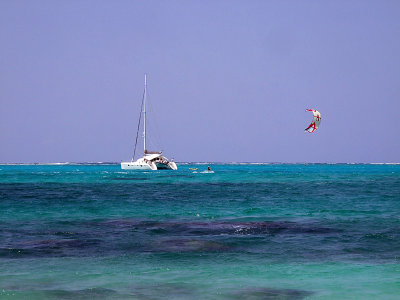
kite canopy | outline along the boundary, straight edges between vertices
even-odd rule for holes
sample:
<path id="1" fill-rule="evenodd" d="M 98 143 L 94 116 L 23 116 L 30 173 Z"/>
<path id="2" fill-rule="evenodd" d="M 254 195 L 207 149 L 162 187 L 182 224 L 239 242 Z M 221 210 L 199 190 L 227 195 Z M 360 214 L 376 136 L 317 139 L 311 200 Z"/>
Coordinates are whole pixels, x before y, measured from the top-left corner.
<path id="1" fill-rule="evenodd" d="M 310 133 L 314 132 L 319 126 L 321 121 L 321 113 L 316 110 L 310 109 L 306 109 L 306 111 L 310 111 L 313 112 L 313 119 L 311 123 L 305 130 L 306 131 Z"/>

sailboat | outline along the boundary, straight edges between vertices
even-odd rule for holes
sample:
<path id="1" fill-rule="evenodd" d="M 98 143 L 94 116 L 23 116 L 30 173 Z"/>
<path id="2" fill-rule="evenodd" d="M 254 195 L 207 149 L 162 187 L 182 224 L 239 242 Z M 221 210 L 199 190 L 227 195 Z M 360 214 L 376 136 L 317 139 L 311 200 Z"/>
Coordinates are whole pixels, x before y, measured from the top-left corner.
<path id="1" fill-rule="evenodd" d="M 141 111 L 139 119 L 138 129 L 136 137 L 136 141 L 133 156 L 131 161 L 125 162 L 121 162 L 121 169 L 128 170 L 155 170 L 164 169 L 177 170 L 177 166 L 175 162 L 169 160 L 164 156 L 162 155 L 162 151 L 151 151 L 147 150 L 146 145 L 146 109 L 147 87 L 147 77 L 145 73 L 144 94 L 142 102 Z M 142 157 L 134 161 L 139 130 L 141 119 L 143 113 L 143 125 L 144 153 Z"/>

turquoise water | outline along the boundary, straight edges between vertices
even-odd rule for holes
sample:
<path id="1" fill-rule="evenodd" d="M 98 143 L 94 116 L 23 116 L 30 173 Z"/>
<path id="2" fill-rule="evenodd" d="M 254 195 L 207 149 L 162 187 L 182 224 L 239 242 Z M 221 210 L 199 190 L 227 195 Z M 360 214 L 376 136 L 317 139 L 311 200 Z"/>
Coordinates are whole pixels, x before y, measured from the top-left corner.
<path id="1" fill-rule="evenodd" d="M 0 165 L 0 299 L 368 299 L 398 299 L 400 294 L 400 165 L 335 165 L 313 164 L 228 165 L 216 164 L 210 165 L 215 173 L 202 173 L 208 165 L 179 164 L 179 171 L 131 172 L 122 171 L 118 165 Z M 199 168 L 195 172 L 188 168 Z"/>

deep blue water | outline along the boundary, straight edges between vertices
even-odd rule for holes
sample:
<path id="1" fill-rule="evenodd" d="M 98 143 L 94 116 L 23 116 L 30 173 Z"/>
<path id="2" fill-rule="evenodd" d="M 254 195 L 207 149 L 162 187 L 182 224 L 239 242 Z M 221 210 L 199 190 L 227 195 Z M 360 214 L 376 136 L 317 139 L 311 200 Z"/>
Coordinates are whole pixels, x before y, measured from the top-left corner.
<path id="1" fill-rule="evenodd" d="M 202 173 L 208 165 L 180 164 L 178 171 L 134 172 L 122 171 L 118 165 L 0 165 L 0 299 L 192 299 L 398 299 L 400 294 L 400 165 L 288 164 L 252 165 L 248 164 L 234 165 L 211 164 L 214 173 Z"/>

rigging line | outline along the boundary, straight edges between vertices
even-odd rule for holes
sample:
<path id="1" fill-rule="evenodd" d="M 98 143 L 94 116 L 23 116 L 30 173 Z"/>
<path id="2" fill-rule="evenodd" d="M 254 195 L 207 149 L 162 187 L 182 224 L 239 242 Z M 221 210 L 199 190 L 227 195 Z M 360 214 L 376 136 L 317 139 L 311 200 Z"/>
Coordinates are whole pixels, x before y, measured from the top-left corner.
<path id="1" fill-rule="evenodd" d="M 135 154 L 136 152 L 138 137 L 140 126 L 142 114 L 144 102 L 145 90 L 143 93 L 141 106 L 139 119 L 137 128 L 137 132 L 135 142 L 134 152 L 132 157 L 132 161 L 134 161 Z"/>

